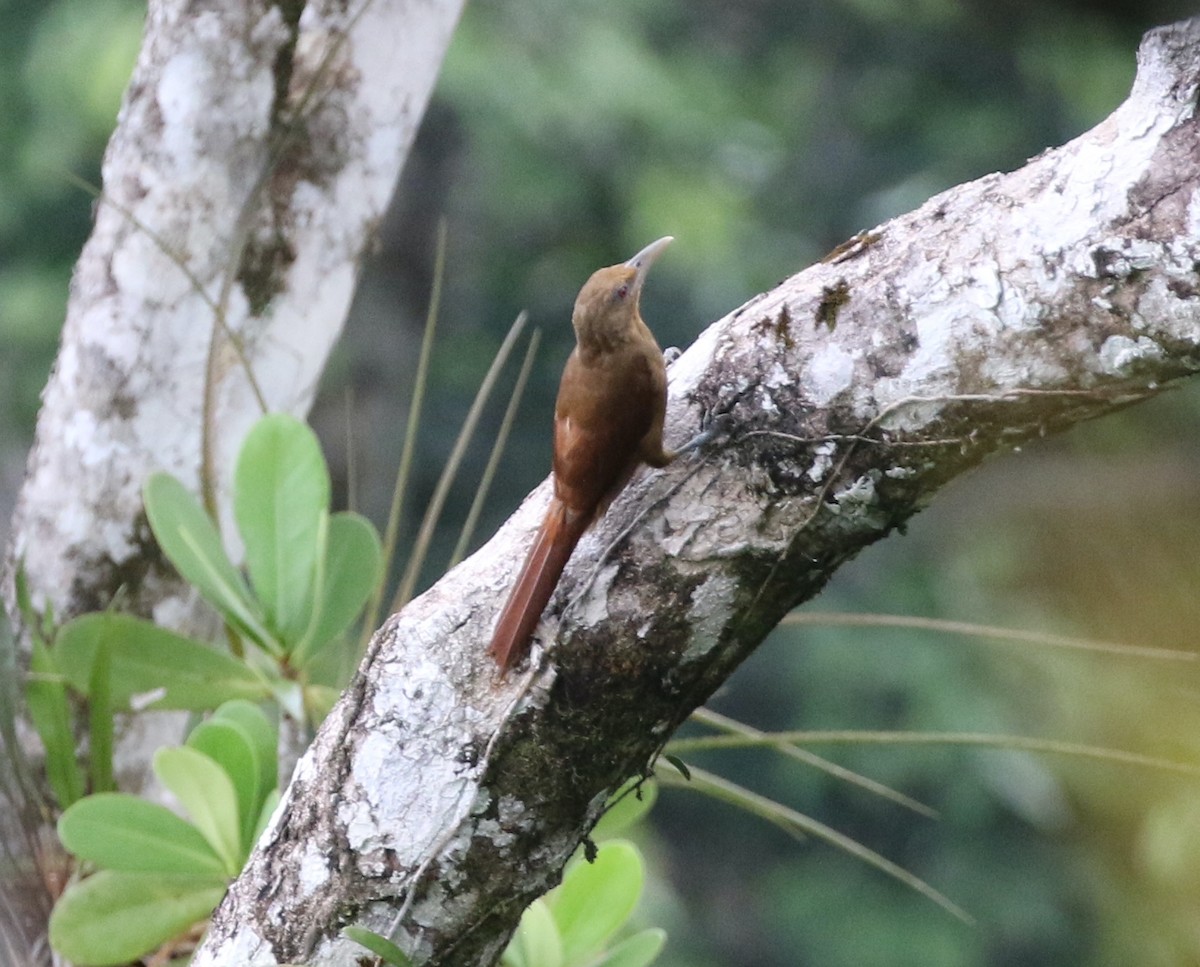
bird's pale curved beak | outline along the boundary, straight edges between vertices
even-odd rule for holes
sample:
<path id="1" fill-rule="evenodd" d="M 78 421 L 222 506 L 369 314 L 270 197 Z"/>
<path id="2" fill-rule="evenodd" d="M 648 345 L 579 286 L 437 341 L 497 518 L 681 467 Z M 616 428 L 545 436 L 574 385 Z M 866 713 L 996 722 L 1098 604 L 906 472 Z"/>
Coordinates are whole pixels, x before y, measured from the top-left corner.
<path id="1" fill-rule="evenodd" d="M 674 240 L 674 236 L 665 236 L 649 244 L 624 263 L 628 267 L 635 269 L 636 273 L 633 283 L 634 290 L 640 292 L 650 268 L 670 243 Z"/>

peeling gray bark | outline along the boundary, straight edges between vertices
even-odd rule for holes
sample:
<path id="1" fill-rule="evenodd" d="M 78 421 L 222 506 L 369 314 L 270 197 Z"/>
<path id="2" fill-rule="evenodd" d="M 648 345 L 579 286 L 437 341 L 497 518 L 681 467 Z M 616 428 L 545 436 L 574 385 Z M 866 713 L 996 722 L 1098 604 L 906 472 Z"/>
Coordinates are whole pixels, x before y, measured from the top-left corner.
<path id="1" fill-rule="evenodd" d="M 643 472 L 578 548 L 542 628 L 532 670 L 500 683 L 484 651 L 490 627 L 548 498 L 543 485 L 490 543 L 379 629 L 357 677 L 321 730 L 253 857 L 218 911 L 195 965 L 353 964 L 361 949 L 338 935 L 351 920 L 394 936 L 419 964 L 485 965 L 495 962 L 526 904 L 555 881 L 615 787 L 647 768 L 671 731 L 720 684 L 790 608 L 816 593 L 838 565 L 907 520 L 949 480 L 996 451 L 1137 401 L 1200 369 L 1200 131 L 1195 112 L 1200 72 L 1200 18 L 1147 35 L 1130 99 L 1097 128 L 1012 173 L 992 175 L 934 197 L 917 211 L 878 227 L 711 326 L 671 369 L 670 437 L 687 438 L 705 408 L 729 411 L 735 432 L 722 446 L 661 472 Z"/>

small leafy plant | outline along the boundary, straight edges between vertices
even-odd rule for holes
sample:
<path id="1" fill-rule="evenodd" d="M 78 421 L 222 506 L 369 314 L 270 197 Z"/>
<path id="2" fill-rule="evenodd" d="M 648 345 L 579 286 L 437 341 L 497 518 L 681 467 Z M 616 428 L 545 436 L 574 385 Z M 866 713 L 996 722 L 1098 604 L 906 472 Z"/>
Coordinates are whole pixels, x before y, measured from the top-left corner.
<path id="1" fill-rule="evenodd" d="M 17 594 L 35 640 L 26 697 L 32 720 L 46 748 L 48 781 L 63 812 L 57 828 L 63 844 L 92 873 L 67 887 L 51 917 L 50 940 L 59 953 L 80 965 L 126 964 L 206 919 L 243 863 L 278 800 L 277 726 L 259 705 L 272 705 L 298 722 L 319 722 L 335 694 L 320 664 L 335 642 L 345 640 L 380 578 L 383 552 L 373 525 L 355 513 L 330 513 L 330 478 L 315 436 L 305 424 L 287 415 L 269 415 L 252 427 L 239 455 L 234 478 L 233 513 L 246 554 L 246 576 L 229 560 L 216 526 L 182 483 L 163 473 L 150 477 L 144 489 L 147 517 L 164 554 L 225 620 L 232 646 L 228 651 L 169 631 L 139 618 L 114 612 L 87 614 L 56 628 L 51 615 L 35 615 L 21 581 Z M 159 749 L 152 762 L 155 775 L 187 814 L 187 820 L 158 804 L 114 791 L 112 756 L 114 715 L 146 709 L 217 711 L 194 728 L 184 747 Z M 86 767 L 77 755 L 77 734 L 88 734 Z"/>
<path id="2" fill-rule="evenodd" d="M 232 700 L 194 728 L 183 747 L 158 749 L 153 761 L 154 773 L 190 818 L 185 819 L 163 806 L 129 794 L 106 792 L 83 797 L 62 814 L 57 827 L 63 846 L 97 871 L 67 886 L 50 918 L 50 940 L 60 954 L 83 967 L 123 964 L 156 948 L 207 918 L 241 867 L 278 802 L 276 745 L 277 729 L 258 706 L 243 700 Z"/>
<path id="3" fill-rule="evenodd" d="M 145 709 L 207 711 L 230 699 L 273 700 L 294 720 L 317 723 L 331 704 L 336 691 L 319 675 L 318 662 L 349 631 L 381 578 L 382 550 L 374 527 L 359 514 L 330 512 L 330 477 L 314 433 L 290 415 L 265 416 L 249 431 L 235 470 L 233 509 L 245 550 L 249 580 L 230 561 L 214 523 L 183 484 L 166 474 L 153 474 L 144 487 L 147 515 L 156 539 L 173 565 L 223 617 L 235 643 L 235 651 L 224 651 L 133 616 L 110 612 L 82 615 L 55 629 L 48 616 L 36 617 L 25 594 L 22 609 L 35 631 L 31 675 L 26 694 L 31 718 L 45 746 L 49 782 L 61 807 L 67 808 L 85 793 L 111 790 L 111 741 L 113 713 Z M 86 708 L 90 755 L 88 773 L 79 764 L 75 749 L 76 709 Z"/>
<path id="4" fill-rule="evenodd" d="M 147 514 L 156 539 L 177 570 L 220 613 L 231 630 L 258 650 L 246 653 L 247 664 L 290 716 L 302 722 L 307 708 L 318 719 L 330 701 L 329 690 L 305 681 L 305 673 L 330 644 L 340 639 L 353 624 L 379 582 L 382 560 L 380 540 L 371 522 L 352 512 L 329 513 L 331 481 L 316 437 L 304 423 L 281 413 L 263 417 L 248 434 L 239 456 L 234 477 L 233 512 L 244 547 L 249 582 L 227 557 L 218 530 L 194 496 L 178 481 L 166 474 L 152 474 L 144 489 Z"/>

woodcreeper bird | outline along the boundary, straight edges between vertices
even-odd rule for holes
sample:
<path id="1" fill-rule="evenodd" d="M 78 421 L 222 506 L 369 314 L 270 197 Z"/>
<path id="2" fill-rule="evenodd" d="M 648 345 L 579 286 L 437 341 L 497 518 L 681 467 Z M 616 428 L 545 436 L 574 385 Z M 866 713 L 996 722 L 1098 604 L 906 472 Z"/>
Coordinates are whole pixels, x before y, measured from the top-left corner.
<path id="1" fill-rule="evenodd" d="M 489 650 L 504 673 L 524 659 L 533 633 L 574 548 L 588 526 L 601 517 L 641 463 L 660 468 L 708 440 L 712 433 L 702 433 L 676 452 L 664 449 L 663 432 L 667 398 L 666 370 L 662 351 L 640 314 L 640 295 L 649 269 L 673 239 L 670 235 L 651 243 L 626 262 L 597 270 L 586 282 L 575 301 L 572 320 L 577 342 L 562 375 L 555 409 L 553 451 L 553 497 L 518 578 L 497 621 Z"/>

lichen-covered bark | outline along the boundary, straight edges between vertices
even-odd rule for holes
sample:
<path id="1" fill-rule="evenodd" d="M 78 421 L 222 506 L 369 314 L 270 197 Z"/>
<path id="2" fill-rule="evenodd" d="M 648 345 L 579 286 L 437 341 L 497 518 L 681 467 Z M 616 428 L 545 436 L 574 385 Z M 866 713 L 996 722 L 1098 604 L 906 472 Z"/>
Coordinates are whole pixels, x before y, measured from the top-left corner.
<path id="1" fill-rule="evenodd" d="M 339 926 L 353 920 L 394 936 L 423 965 L 493 964 L 527 902 L 551 885 L 619 782 L 645 768 L 674 727 L 713 691 L 791 607 L 815 593 L 838 565 L 915 514 L 948 480 L 998 450 L 1151 395 L 1166 383 L 1200 370 L 1200 19 L 1149 34 L 1140 53 L 1138 78 L 1129 100 L 1095 130 L 1007 175 L 993 175 L 937 196 L 919 210 L 857 237 L 820 263 L 719 321 L 672 367 L 672 438 L 686 438 L 706 408 L 729 412 L 734 434 L 722 446 L 661 472 L 643 472 L 578 548 L 543 627 L 532 671 L 500 682 L 484 650 L 491 624 L 548 496 L 542 487 L 488 545 L 383 626 L 357 678 L 323 727 L 250 863 L 221 906 L 196 964 L 353 964 L 361 949 L 339 937 Z"/>
<path id="2" fill-rule="evenodd" d="M 141 52 L 103 163 L 103 197 L 96 203 L 94 228 L 75 270 L 59 354 L 44 397 L 3 570 L 3 597 L 15 621 L 13 573 L 22 566 L 35 603 L 61 620 L 108 606 L 119 592 L 123 605 L 173 627 L 197 629 L 193 598 L 163 563 L 144 521 L 140 488 L 151 471 L 166 469 L 208 497 L 225 515 L 233 454 L 263 407 L 304 414 L 347 313 L 361 259 L 389 201 L 464 0 L 150 0 Z M 21 883 L 16 862 L 0 881 L 0 930 L 9 944 L 34 951 L 44 920 L 45 888 L 40 882 Z M 163 734 L 162 720 L 138 716 L 124 729 L 114 757 L 125 789 L 136 789 Z M 33 807 L 26 818 L 0 795 L 0 830 L 18 854 L 20 841 L 11 830 L 44 818 Z"/>
<path id="3" fill-rule="evenodd" d="M 144 43 L 103 163 L 103 189 L 94 228 L 75 270 L 59 355 L 46 391 L 7 554 L 5 593 L 11 610 L 13 568 L 23 565 L 36 603 L 63 618 L 106 607 L 120 588 L 128 605 L 171 625 L 186 625 L 189 612 L 155 550 L 142 515 L 140 487 L 152 470 L 167 470 L 199 490 L 206 475 L 213 503 L 225 513 L 232 458 L 261 407 L 304 414 L 349 308 L 358 268 L 391 195 L 464 0 L 154 0 L 149 6 Z"/>

